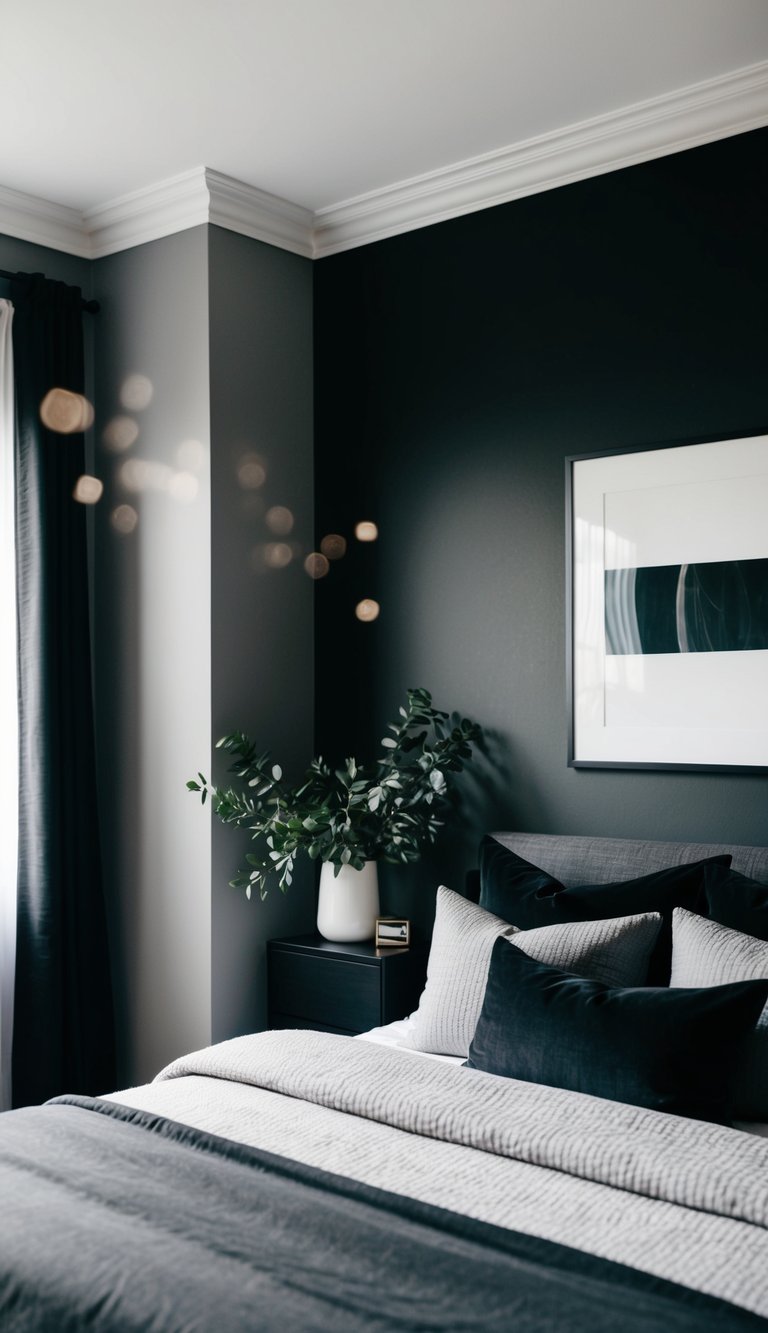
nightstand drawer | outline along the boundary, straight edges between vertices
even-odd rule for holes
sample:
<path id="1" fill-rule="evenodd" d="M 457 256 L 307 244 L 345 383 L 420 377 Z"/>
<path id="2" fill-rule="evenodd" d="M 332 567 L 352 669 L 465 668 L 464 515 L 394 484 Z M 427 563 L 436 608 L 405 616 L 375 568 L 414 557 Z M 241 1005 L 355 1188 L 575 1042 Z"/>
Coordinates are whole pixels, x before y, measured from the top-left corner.
<path id="1" fill-rule="evenodd" d="M 348 1031 L 363 1031 L 379 1024 L 381 1011 L 380 973 L 378 968 L 346 960 L 342 961 L 327 957 L 315 957 L 279 951 L 279 966 L 271 966 L 269 976 L 269 1010 L 282 1017 L 293 1016 L 300 1020 L 311 1016 L 313 1023 Z"/>

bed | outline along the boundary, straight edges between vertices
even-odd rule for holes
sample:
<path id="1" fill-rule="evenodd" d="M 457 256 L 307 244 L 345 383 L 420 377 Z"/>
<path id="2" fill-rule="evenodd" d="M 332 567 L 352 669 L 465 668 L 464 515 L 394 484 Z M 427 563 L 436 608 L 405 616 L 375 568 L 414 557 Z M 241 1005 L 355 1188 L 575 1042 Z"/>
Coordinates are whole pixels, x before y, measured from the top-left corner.
<path id="1" fill-rule="evenodd" d="M 522 926 L 442 889 L 427 986 L 418 1014 L 356 1039 L 298 1030 L 250 1034 L 186 1056 L 161 1071 L 154 1083 L 94 1099 L 72 1097 L 3 1115 L 0 1141 L 0 1327 L 7 1333 L 35 1330 L 223 1330 L 494 1329 L 528 1333 L 638 1333 L 768 1328 L 768 1142 L 756 1121 L 721 1123 L 490 1071 L 472 1063 L 476 1035 L 493 1019 L 487 1002 L 498 958 L 507 964 L 516 934 L 526 932 L 528 943 L 514 946 L 515 988 L 538 987 L 577 945 L 589 961 L 565 986 L 604 986 L 599 998 L 654 988 L 618 987 L 588 977 L 598 959 L 616 965 L 615 931 L 623 930 L 621 967 L 637 967 L 660 938 L 659 912 L 633 911 L 603 929 L 581 914 L 575 930 L 555 921 Z M 634 882 L 669 867 L 687 867 L 686 893 L 701 864 L 732 857 L 711 882 L 731 908 L 747 883 L 751 912 L 768 905 L 768 849 L 500 833 L 485 841 L 489 859 L 507 875 L 521 861 L 558 881 L 557 893 L 533 895 L 524 910 L 566 910 L 571 887 Z M 748 977 L 709 987 L 759 1014 L 761 954 Z M 676 906 L 685 930 L 742 933 Z M 475 994 L 467 978 L 473 951 L 484 954 L 487 979 Z M 672 998 L 676 967 L 697 967 L 714 955 L 708 947 L 672 960 Z M 461 1028 L 471 1005 L 481 1006 L 473 1034 Z"/>

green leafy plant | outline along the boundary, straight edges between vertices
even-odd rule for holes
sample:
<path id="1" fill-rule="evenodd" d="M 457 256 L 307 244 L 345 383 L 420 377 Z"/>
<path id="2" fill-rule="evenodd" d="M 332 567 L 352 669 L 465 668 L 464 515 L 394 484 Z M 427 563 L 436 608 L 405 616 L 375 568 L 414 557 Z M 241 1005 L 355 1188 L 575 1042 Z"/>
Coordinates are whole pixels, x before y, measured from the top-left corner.
<path id="1" fill-rule="evenodd" d="M 225 823 L 248 829 L 256 849 L 246 856 L 247 866 L 230 883 L 245 890 L 249 899 L 254 885 L 263 900 L 274 875 L 283 891 L 291 884 L 296 858 L 304 852 L 311 859 L 334 864 L 336 875 L 344 864 L 360 870 L 369 859 L 408 864 L 418 860 L 424 847 L 434 841 L 450 805 L 449 782 L 472 757 L 472 746 L 482 737 L 479 725 L 435 708 L 427 689 L 409 689 L 406 706 L 399 709 L 399 721 L 389 724 L 379 759 L 364 765 L 349 757 L 341 768 L 332 768 L 320 757 L 313 759 L 301 782 L 291 787 L 285 784 L 280 766 L 272 762 L 269 753 L 260 753 L 245 733 L 233 732 L 216 743 L 234 758 L 229 770 L 245 786 L 216 788 L 201 774 L 186 783 L 189 790 L 200 793 L 203 805 L 209 796 L 215 814 Z"/>

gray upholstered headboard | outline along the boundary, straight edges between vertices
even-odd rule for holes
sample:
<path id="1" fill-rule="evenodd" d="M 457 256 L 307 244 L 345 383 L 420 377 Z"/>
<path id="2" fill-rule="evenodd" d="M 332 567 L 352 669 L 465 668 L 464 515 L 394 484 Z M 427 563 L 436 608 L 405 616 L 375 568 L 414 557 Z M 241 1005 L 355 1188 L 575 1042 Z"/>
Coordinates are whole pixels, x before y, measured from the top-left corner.
<path id="1" fill-rule="evenodd" d="M 768 884 L 768 848 L 718 843 L 668 842 L 613 838 L 539 834 L 520 832 L 501 832 L 490 835 L 511 850 L 554 876 L 567 886 L 591 883 L 605 883 L 626 880 L 658 870 L 724 853 L 732 853 L 732 869 L 755 880 Z"/>

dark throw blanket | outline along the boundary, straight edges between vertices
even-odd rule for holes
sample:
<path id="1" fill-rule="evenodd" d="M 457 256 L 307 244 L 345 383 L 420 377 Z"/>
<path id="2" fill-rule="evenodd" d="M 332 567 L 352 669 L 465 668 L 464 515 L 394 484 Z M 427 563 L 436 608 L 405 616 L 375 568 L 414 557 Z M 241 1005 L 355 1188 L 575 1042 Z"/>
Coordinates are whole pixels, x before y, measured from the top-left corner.
<path id="1" fill-rule="evenodd" d="M 767 1329 L 764 1320 L 723 1302 L 557 1244 L 511 1232 L 353 1182 L 141 1112 L 98 1100 L 66 1097 L 46 1106 L 7 1113 L 0 1121 L 0 1324 L 3 1333 L 77 1333 L 81 1330 L 106 1330 L 110 1333 L 227 1333 L 231 1330 L 334 1330 L 512 1330 L 516 1333 L 737 1333 Z"/>

